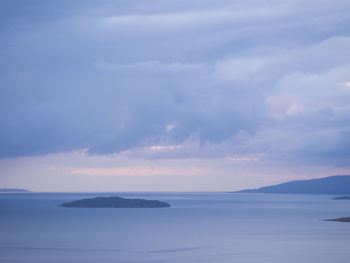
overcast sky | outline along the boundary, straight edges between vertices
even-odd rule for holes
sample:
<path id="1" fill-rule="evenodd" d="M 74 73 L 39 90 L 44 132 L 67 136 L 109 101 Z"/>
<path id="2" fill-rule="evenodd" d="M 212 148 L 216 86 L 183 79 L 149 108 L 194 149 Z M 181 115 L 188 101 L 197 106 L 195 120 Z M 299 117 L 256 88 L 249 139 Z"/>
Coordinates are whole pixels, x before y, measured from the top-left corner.
<path id="1" fill-rule="evenodd" d="M 220 0 L 171 0 L 89 1 L 1 0 L 0 8 L 0 187 L 21 187 L 39 191 L 105 191 L 232 190 L 255 187 L 297 179 L 313 178 L 337 174 L 350 174 L 350 1 L 310 0 L 260 1 L 238 0 L 234 1 Z"/>

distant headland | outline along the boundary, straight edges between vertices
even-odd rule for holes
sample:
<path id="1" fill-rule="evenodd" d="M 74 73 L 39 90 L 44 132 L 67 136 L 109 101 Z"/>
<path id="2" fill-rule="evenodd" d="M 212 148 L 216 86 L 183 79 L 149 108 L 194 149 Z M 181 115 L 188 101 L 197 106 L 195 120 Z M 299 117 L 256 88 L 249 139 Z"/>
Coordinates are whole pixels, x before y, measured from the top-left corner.
<path id="1" fill-rule="evenodd" d="M 328 221 L 343 222 L 350 222 L 350 217 L 343 217 L 341 218 L 327 219 L 323 221 Z"/>
<path id="2" fill-rule="evenodd" d="M 25 189 L 9 188 L 0 188 L 0 193 L 29 193 L 30 191 Z"/>
<path id="3" fill-rule="evenodd" d="M 234 193 L 269 193 L 292 194 L 332 194 L 343 195 L 350 194 L 350 175 L 337 175 L 323 178 L 307 180 L 302 180 L 292 181 L 280 184 L 270 186 L 266 186 L 261 188 L 244 190 L 233 192 Z"/>
<path id="4" fill-rule="evenodd" d="M 130 199 L 114 196 L 112 197 L 98 197 L 78 200 L 61 204 L 60 206 L 65 207 L 88 208 L 158 208 L 171 207 L 168 203 L 156 200 L 134 199 Z"/>
<path id="5" fill-rule="evenodd" d="M 333 200 L 350 200 L 350 196 L 341 196 L 339 197 L 334 197 Z"/>

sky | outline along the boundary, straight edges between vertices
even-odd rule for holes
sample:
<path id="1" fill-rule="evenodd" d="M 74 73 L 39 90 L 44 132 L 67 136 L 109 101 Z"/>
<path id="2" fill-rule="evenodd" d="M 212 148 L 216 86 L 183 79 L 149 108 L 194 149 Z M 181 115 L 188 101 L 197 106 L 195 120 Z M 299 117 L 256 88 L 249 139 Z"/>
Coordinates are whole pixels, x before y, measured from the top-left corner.
<path id="1" fill-rule="evenodd" d="M 36 0 L 1 0 L 0 8 L 0 187 L 16 187 L 39 191 L 226 191 L 258 187 L 293 180 L 315 178 L 338 174 L 350 174 L 350 0 L 308 0 L 262 1 L 254 0 L 191 0 L 146 0 L 111 1 L 67 0 L 54 1 Z"/>

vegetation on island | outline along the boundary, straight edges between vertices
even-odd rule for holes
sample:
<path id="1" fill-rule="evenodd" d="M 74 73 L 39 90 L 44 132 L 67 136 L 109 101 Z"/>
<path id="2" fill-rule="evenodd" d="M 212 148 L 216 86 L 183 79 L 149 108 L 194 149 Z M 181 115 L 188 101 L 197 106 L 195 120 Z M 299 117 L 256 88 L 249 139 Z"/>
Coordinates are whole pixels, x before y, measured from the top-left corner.
<path id="1" fill-rule="evenodd" d="M 156 208 L 171 207 L 168 203 L 156 200 L 134 199 L 130 199 L 114 196 L 112 197 L 98 197 L 78 200 L 61 204 L 60 206 L 66 207 L 89 208 Z"/>

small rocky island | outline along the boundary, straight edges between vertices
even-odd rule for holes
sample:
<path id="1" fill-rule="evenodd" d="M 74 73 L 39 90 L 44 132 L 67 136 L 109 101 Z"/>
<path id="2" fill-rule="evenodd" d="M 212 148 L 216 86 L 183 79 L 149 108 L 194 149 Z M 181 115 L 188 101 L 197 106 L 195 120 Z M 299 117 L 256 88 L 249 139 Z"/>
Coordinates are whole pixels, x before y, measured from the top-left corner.
<path id="1" fill-rule="evenodd" d="M 350 200 L 350 197 L 348 196 L 339 196 L 341 197 L 336 197 L 332 199 L 334 200 Z"/>
<path id="2" fill-rule="evenodd" d="M 350 217 L 343 217 L 341 218 L 327 219 L 324 221 L 328 221 L 343 222 L 350 222 Z"/>
<path id="3" fill-rule="evenodd" d="M 134 199 L 130 199 L 114 196 L 112 197 L 98 197 L 78 200 L 61 204 L 60 206 L 66 207 L 87 208 L 160 208 L 169 207 L 171 206 L 167 203 L 156 200 Z"/>

